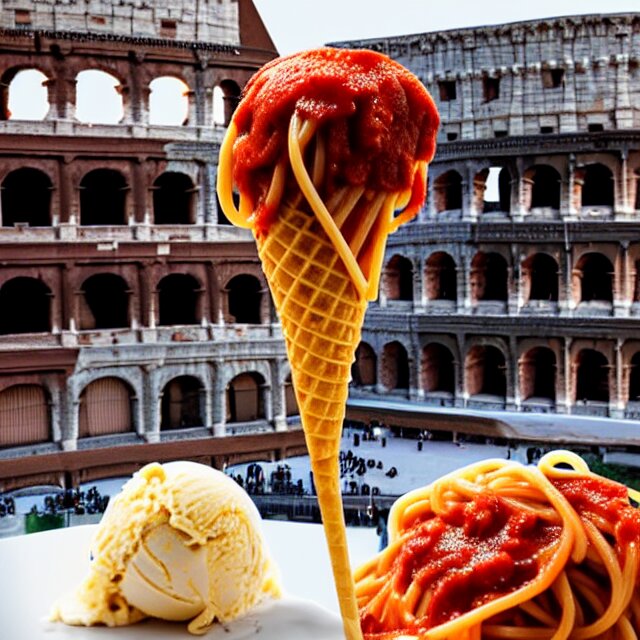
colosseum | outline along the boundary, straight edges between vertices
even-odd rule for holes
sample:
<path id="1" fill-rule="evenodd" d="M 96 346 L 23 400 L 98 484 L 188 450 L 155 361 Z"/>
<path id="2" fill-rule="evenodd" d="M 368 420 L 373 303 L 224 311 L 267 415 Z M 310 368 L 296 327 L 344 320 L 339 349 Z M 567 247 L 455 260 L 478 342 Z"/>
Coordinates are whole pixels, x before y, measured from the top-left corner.
<path id="1" fill-rule="evenodd" d="M 434 97 L 442 117 L 438 150 L 429 172 L 428 201 L 417 219 L 390 238 L 379 301 L 370 308 L 354 372 L 353 399 L 395 398 L 437 407 L 600 416 L 622 419 L 640 419 L 640 25 L 640 13 L 566 17 L 338 44 L 382 51 L 417 73 Z"/>
<path id="2" fill-rule="evenodd" d="M 216 203 L 215 180 L 219 145 L 243 86 L 258 68 L 278 54 L 251 0 L 224 0 L 195 4 L 187 0 L 119 1 L 0 0 L 0 30 L 0 388 L 0 489 L 41 481 L 76 483 L 86 478 L 128 471 L 148 458 L 205 457 L 220 467 L 227 458 L 261 451 L 273 456 L 304 448 L 279 324 L 276 320 L 250 233 L 230 226 Z"/>

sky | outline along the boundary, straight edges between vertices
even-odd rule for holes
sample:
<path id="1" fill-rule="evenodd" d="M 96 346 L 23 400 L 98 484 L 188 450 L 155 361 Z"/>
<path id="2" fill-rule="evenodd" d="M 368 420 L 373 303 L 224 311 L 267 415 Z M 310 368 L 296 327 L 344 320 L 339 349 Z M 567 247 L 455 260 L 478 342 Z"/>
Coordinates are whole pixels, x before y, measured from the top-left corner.
<path id="1" fill-rule="evenodd" d="M 640 0 L 406 0 L 253 0 L 280 54 L 284 55 L 336 41 L 410 34 L 558 16 L 640 11 Z"/>

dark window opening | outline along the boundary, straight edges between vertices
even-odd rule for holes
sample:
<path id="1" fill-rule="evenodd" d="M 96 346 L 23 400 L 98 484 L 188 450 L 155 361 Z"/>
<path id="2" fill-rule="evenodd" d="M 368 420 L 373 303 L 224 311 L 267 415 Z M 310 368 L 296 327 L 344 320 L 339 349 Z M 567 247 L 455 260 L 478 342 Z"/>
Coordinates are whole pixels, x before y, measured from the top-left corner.
<path id="1" fill-rule="evenodd" d="M 202 406 L 204 389 L 201 383 L 197 378 L 190 376 L 180 376 L 172 380 L 164 387 L 161 402 L 161 430 L 166 430 L 194 427 L 204 425 Z"/>
<path id="2" fill-rule="evenodd" d="M 247 324 L 261 324 L 261 305 L 262 299 L 261 284 L 257 277 L 242 274 L 235 277 L 230 280 L 228 288 L 229 312 L 233 318 L 234 323 Z"/>
<path id="3" fill-rule="evenodd" d="M 126 282 L 119 276 L 112 274 L 97 274 L 90 277 L 83 283 L 82 287 L 87 305 L 92 315 L 92 326 L 81 328 L 100 329 L 124 328 L 129 325 L 128 312 L 128 290 Z"/>
<path id="4" fill-rule="evenodd" d="M 257 374 L 251 373 L 245 373 L 237 376 L 232 380 L 227 388 L 227 422 L 246 422 L 253 421 L 265 418 L 263 395 L 262 390 L 264 383 L 262 377 Z"/>
<path id="5" fill-rule="evenodd" d="M 601 353 L 592 349 L 583 349 L 578 356 L 578 362 L 576 388 L 576 402 L 584 401 L 609 402 L 609 367 L 606 357 Z"/>
<path id="6" fill-rule="evenodd" d="M 436 178 L 433 189 L 435 202 L 435 208 L 437 212 L 456 210 L 462 209 L 462 177 L 457 171 L 451 170 Z"/>
<path id="7" fill-rule="evenodd" d="M 540 129 L 540 133 L 543 134 L 550 134 L 554 133 L 554 127 L 552 126 L 541 126 Z"/>
<path id="8" fill-rule="evenodd" d="M 631 366 L 629 384 L 629 401 L 637 402 L 640 401 L 640 352 L 636 352 L 631 359 Z"/>
<path id="9" fill-rule="evenodd" d="M 492 346 L 477 346 L 472 348 L 467 356 L 465 364 L 468 391 L 470 396 L 484 394 L 502 397 L 506 397 L 506 365 L 504 356 L 500 350 Z"/>
<path id="10" fill-rule="evenodd" d="M 473 259 L 471 265 L 471 278 L 472 299 L 476 301 L 507 301 L 507 280 L 508 276 L 506 260 L 501 255 L 494 253 L 485 253 L 479 252 Z"/>
<path id="11" fill-rule="evenodd" d="M 395 255 L 390 260 L 385 270 L 384 279 L 384 287 L 388 300 L 410 301 L 413 300 L 413 267 L 411 261 L 399 255 Z"/>
<path id="12" fill-rule="evenodd" d="M 423 349 L 421 366 L 422 382 L 423 389 L 427 392 L 445 392 L 453 394 L 455 391 L 455 385 L 454 362 L 453 356 L 449 349 L 442 345 L 437 343 L 433 343 L 428 345 Z"/>
<path id="13" fill-rule="evenodd" d="M 352 369 L 352 377 L 355 386 L 374 386 L 377 382 L 377 360 L 376 355 L 372 347 L 368 343 L 361 342 L 356 351 L 356 357 Z"/>
<path id="14" fill-rule="evenodd" d="M 432 300 L 448 300 L 455 301 L 457 298 L 457 278 L 455 262 L 451 256 L 443 252 L 435 252 L 427 261 L 425 268 L 425 290 L 427 299 Z"/>
<path id="15" fill-rule="evenodd" d="M 538 347 L 529 351 L 524 357 L 521 363 L 521 371 L 520 371 L 522 391 L 522 399 L 526 400 L 533 397 L 555 401 L 556 393 L 556 360 L 555 355 L 552 350 L 544 347 Z"/>
<path id="16" fill-rule="evenodd" d="M 383 352 L 382 370 L 381 372 L 384 386 L 388 389 L 393 390 L 405 390 L 409 388 L 409 379 L 410 381 L 408 356 L 405 348 L 400 342 L 393 342 L 385 345 Z"/>
<path id="17" fill-rule="evenodd" d="M 456 82 L 451 80 L 445 81 L 439 81 L 438 85 L 439 89 L 440 100 L 444 102 L 456 100 L 457 97 Z"/>
<path id="18" fill-rule="evenodd" d="M 543 165 L 539 165 L 528 171 L 526 176 L 532 181 L 531 192 L 531 208 L 543 208 L 560 209 L 560 194 L 561 180 L 559 172 L 551 166 Z"/>
<path id="19" fill-rule="evenodd" d="M 533 300 L 554 301 L 558 301 L 558 265 L 555 259 L 546 254 L 536 254 L 526 261 L 524 266 L 529 268 L 530 288 L 529 299 Z"/>
<path id="20" fill-rule="evenodd" d="M 454 141 L 458 139 L 458 133 L 454 132 L 447 132 L 446 137 L 447 141 Z"/>
<path id="21" fill-rule="evenodd" d="M 30 10 L 20 9 L 16 9 L 14 16 L 15 22 L 15 26 L 18 27 L 27 28 L 32 26 L 31 14 Z"/>
<path id="22" fill-rule="evenodd" d="M 500 78 L 484 77 L 483 80 L 483 96 L 484 102 L 489 102 L 500 98 Z"/>
<path id="23" fill-rule="evenodd" d="M 175 20 L 165 19 L 160 20 L 160 36 L 166 38 L 174 39 L 177 34 L 177 23 Z"/>
<path id="24" fill-rule="evenodd" d="M 542 71 L 542 82 L 544 88 L 558 88 L 564 85 L 565 69 L 554 68 L 556 69 L 547 69 Z"/>
<path id="25" fill-rule="evenodd" d="M 115 170 L 107 169 L 96 169 L 85 175 L 80 184 L 80 224 L 85 226 L 100 225 L 126 225 L 125 210 L 125 205 L 127 185 L 125 179 L 121 173 Z"/>
<path id="26" fill-rule="evenodd" d="M 50 290 L 42 281 L 28 277 L 16 277 L 6 282 L 0 289 L 0 334 L 16 334 L 49 332 L 51 328 L 50 317 Z"/>
<path id="27" fill-rule="evenodd" d="M 599 301 L 612 302 L 613 298 L 613 267 L 610 261 L 603 254 L 592 253 L 583 256 L 576 267 L 581 276 L 581 302 Z"/>
<path id="28" fill-rule="evenodd" d="M 601 123 L 591 123 L 589 124 L 588 125 L 588 132 L 594 133 L 599 132 L 603 132 L 604 130 L 604 125 Z"/>
<path id="29" fill-rule="evenodd" d="M 604 206 L 613 207 L 614 203 L 614 184 L 613 175 L 610 169 L 604 165 L 600 164 L 593 164 L 585 167 L 584 174 L 584 181 L 582 189 L 582 207 L 597 206 Z"/>
<path id="30" fill-rule="evenodd" d="M 197 309 L 200 296 L 199 284 L 192 276 L 184 274 L 171 274 L 162 279 L 158 286 L 159 310 L 159 325 L 162 326 L 198 324 Z"/>
<path id="31" fill-rule="evenodd" d="M 494 137 L 496 138 L 500 138 L 507 137 L 508 135 L 508 131 L 506 130 L 495 130 L 494 133 Z"/>
<path id="32" fill-rule="evenodd" d="M 189 224 L 194 222 L 192 210 L 192 205 L 194 186 L 190 178 L 186 174 L 171 172 L 167 172 L 158 177 L 154 182 L 153 199 L 154 223 L 159 225 L 168 224 Z"/>
<path id="33" fill-rule="evenodd" d="M 52 185 L 50 179 L 44 172 L 30 168 L 22 168 L 11 172 L 5 178 L 2 184 L 1 200 L 2 206 L 2 226 L 9 227 L 21 224 L 37 227 L 51 226 L 50 209 L 51 193 Z"/>

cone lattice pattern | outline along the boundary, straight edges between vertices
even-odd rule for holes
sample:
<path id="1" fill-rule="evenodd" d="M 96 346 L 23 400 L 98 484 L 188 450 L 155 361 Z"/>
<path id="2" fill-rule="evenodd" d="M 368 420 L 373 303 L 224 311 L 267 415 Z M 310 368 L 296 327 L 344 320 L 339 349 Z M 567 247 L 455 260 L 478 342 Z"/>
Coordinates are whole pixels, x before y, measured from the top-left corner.
<path id="1" fill-rule="evenodd" d="M 339 481 L 338 455 L 352 362 L 359 342 L 367 302 L 357 291 L 341 259 L 315 216 L 282 206 L 266 237 L 257 238 L 259 253 L 281 321 L 292 371 L 292 376 L 311 460 L 315 483 L 332 560 L 337 589 L 343 617 L 349 638 L 360 637 L 357 608 L 351 591 L 352 579 L 347 570 L 349 566 Z"/>

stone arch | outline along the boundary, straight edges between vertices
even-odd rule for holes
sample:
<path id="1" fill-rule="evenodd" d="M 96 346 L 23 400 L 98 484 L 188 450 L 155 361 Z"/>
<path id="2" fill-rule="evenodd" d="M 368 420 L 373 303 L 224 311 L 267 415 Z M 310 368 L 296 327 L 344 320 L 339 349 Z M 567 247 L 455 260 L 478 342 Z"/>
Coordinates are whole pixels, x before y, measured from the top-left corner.
<path id="1" fill-rule="evenodd" d="M 522 269 L 526 292 L 525 298 L 527 302 L 532 300 L 558 302 L 559 276 L 559 265 L 555 258 L 546 253 L 539 252 L 531 255 L 522 263 Z"/>
<path id="2" fill-rule="evenodd" d="M 384 270 L 383 277 L 383 289 L 388 300 L 409 301 L 413 301 L 413 264 L 409 259 L 399 254 L 395 254 L 389 259 Z"/>
<path id="3" fill-rule="evenodd" d="M 455 395 L 455 362 L 454 355 L 448 347 L 439 342 L 430 342 L 423 347 L 421 361 L 421 387 L 426 393 L 439 392 L 444 392 Z"/>
<path id="4" fill-rule="evenodd" d="M 537 346 L 531 348 L 521 355 L 518 363 L 519 373 L 520 396 L 523 401 L 534 399 L 540 399 L 555 402 L 556 398 L 557 360 L 554 351 L 548 347 L 542 346 Z"/>
<path id="5" fill-rule="evenodd" d="M 452 169 L 444 172 L 434 180 L 432 190 L 434 201 L 434 208 L 437 213 L 441 213 L 447 211 L 461 210 L 463 199 L 463 185 L 462 177 L 458 171 Z"/>
<path id="6" fill-rule="evenodd" d="M 0 80 L 0 120 L 43 120 L 47 115 L 51 106 L 48 97 L 49 70 L 35 66 L 25 66 L 12 67 L 4 72 Z"/>
<path id="7" fill-rule="evenodd" d="M 573 271 L 573 280 L 574 288 L 580 302 L 591 302 L 598 301 L 612 303 L 613 297 L 614 268 L 609 258 L 599 252 L 588 252 L 581 255 Z"/>
<path id="8" fill-rule="evenodd" d="M 239 374 L 229 381 L 226 389 L 227 405 L 227 422 L 249 422 L 266 418 L 263 388 L 266 383 L 265 378 L 259 373 L 255 371 L 250 371 Z"/>
<path id="9" fill-rule="evenodd" d="M 610 365 L 607 356 L 599 350 L 591 348 L 583 348 L 576 353 L 574 364 L 576 380 L 575 385 L 575 402 L 609 402 L 610 394 Z"/>
<path id="10" fill-rule="evenodd" d="M 86 384 L 79 394 L 78 421 L 78 438 L 91 437 L 130 432 L 134 431 L 133 402 L 136 396 L 134 389 L 128 382 L 118 376 L 110 375 L 103 375 Z"/>
<path id="11" fill-rule="evenodd" d="M 591 163 L 582 168 L 581 172 L 582 176 L 581 205 L 584 208 L 599 207 L 607 207 L 612 209 L 614 206 L 614 176 L 612 170 L 607 166 L 601 163 Z"/>
<path id="12" fill-rule="evenodd" d="M 393 341 L 385 344 L 382 351 L 380 378 L 382 383 L 387 390 L 408 390 L 410 387 L 410 371 L 408 351 L 402 343 L 398 341 Z"/>
<path id="13" fill-rule="evenodd" d="M 455 301 L 457 298 L 457 281 L 456 264 L 453 258 L 448 253 L 441 251 L 437 251 L 430 255 L 425 264 L 424 282 L 426 298 L 429 300 L 448 300 Z"/>
<path id="14" fill-rule="evenodd" d="M 262 320 L 261 315 L 263 290 L 262 289 L 262 284 L 256 276 L 248 274 L 240 274 L 231 278 L 225 288 L 228 294 L 228 306 L 230 315 L 233 317 L 233 322 L 241 324 L 261 324 Z"/>
<path id="15" fill-rule="evenodd" d="M 51 331 L 51 290 L 43 281 L 30 277 L 19 276 L 6 281 L 0 289 L 0 334 L 47 333 Z"/>
<path id="16" fill-rule="evenodd" d="M 512 178 L 509 169 L 505 166 L 499 166 L 484 167 L 474 176 L 474 209 L 479 212 L 484 213 L 491 213 L 496 212 L 509 213 L 511 209 L 511 188 Z"/>
<path id="17" fill-rule="evenodd" d="M 360 387 L 374 387 L 377 383 L 377 357 L 374 349 L 368 342 L 361 341 L 356 349 L 355 360 L 352 366 L 352 377 L 354 385 Z"/>
<path id="18" fill-rule="evenodd" d="M 204 426 L 206 421 L 206 388 L 201 379 L 195 375 L 184 374 L 173 377 L 164 384 L 161 392 L 160 415 L 160 430 L 162 431 L 193 427 Z"/>
<path id="19" fill-rule="evenodd" d="M 129 303 L 130 291 L 127 282 L 121 276 L 110 273 L 99 273 L 88 277 L 82 284 L 82 292 L 85 305 L 81 309 L 80 317 L 78 318 L 79 330 L 127 328 L 130 324 Z"/>
<path id="20" fill-rule="evenodd" d="M 97 68 L 81 70 L 76 77 L 76 92 L 75 117 L 80 122 L 88 124 L 116 124 L 121 122 L 124 116 L 123 83 L 111 71 L 107 72 Z"/>
<path id="21" fill-rule="evenodd" d="M 53 187 L 50 177 L 42 170 L 29 167 L 24 167 L 14 170 L 7 174 L 2 182 L 1 200 L 2 220 L 2 227 L 9 227 L 22 224 L 34 227 L 42 227 L 51 226 L 51 195 Z"/>
<path id="22" fill-rule="evenodd" d="M 228 125 L 241 97 L 241 88 L 235 80 L 225 79 L 213 88 L 213 118 L 214 124 L 225 126 Z"/>
<path id="23" fill-rule="evenodd" d="M 537 164 L 528 168 L 524 173 L 525 197 L 525 209 L 528 210 L 545 208 L 555 210 L 560 210 L 561 180 L 561 176 L 557 169 L 548 164 Z"/>
<path id="24" fill-rule="evenodd" d="M 470 280 L 472 301 L 476 302 L 483 301 L 506 301 L 508 293 L 508 269 L 506 260 L 501 254 L 494 252 L 488 252 L 478 251 L 472 259 L 471 264 Z"/>
<path id="25" fill-rule="evenodd" d="M 506 398 L 508 385 L 507 380 L 507 362 L 504 351 L 493 344 L 483 344 L 478 343 L 470 345 L 465 357 L 465 389 L 470 397 L 482 395 Z"/>
<path id="26" fill-rule="evenodd" d="M 154 78 L 149 84 L 149 125 L 180 126 L 187 124 L 189 115 L 189 98 L 190 88 L 183 78 L 171 75 L 165 75 Z"/>
<path id="27" fill-rule="evenodd" d="M 0 448 L 12 446 L 19 446 L 47 442 L 52 439 L 50 397 L 46 388 L 41 384 L 15 384 L 5 388 L 0 393 Z"/>
<path id="28" fill-rule="evenodd" d="M 80 224 L 84 226 L 91 226 L 96 225 L 105 226 L 123 225 L 127 224 L 126 215 L 126 199 L 128 188 L 126 180 L 122 173 L 114 169 L 99 168 L 92 170 L 85 174 L 80 182 Z"/>
<path id="29" fill-rule="evenodd" d="M 162 326 L 199 324 L 201 315 L 201 302 L 203 291 L 200 284 L 196 278 L 189 274 L 173 273 L 165 276 L 160 280 L 157 286 L 158 296 L 158 324 Z"/>
<path id="30" fill-rule="evenodd" d="M 154 224 L 162 225 L 193 224 L 195 220 L 195 200 L 194 196 L 196 191 L 192 179 L 186 174 L 180 172 L 166 171 L 156 178 L 153 184 L 153 202 Z"/>

